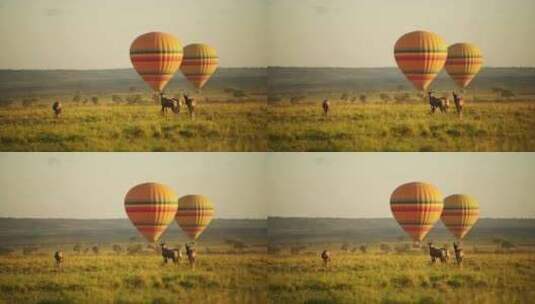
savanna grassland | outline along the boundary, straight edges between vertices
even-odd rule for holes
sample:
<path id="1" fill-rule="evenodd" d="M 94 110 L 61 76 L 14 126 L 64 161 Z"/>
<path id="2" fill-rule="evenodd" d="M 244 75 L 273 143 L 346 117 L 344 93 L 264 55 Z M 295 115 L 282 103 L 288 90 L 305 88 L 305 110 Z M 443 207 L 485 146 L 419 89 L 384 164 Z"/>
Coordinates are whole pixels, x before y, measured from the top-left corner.
<path id="1" fill-rule="evenodd" d="M 190 118 L 185 108 L 177 115 L 169 110 L 166 116 L 161 114 L 159 104 L 131 105 L 123 104 L 79 105 L 64 103 L 62 117 L 55 119 L 48 104 L 43 106 L 0 108 L 0 150 L 5 151 L 263 151 L 268 149 L 265 134 L 266 102 L 249 102 L 224 102 L 201 104 L 197 106 L 194 120 Z"/>
<path id="2" fill-rule="evenodd" d="M 498 254 L 468 254 L 462 268 L 452 263 L 431 265 L 428 257 L 421 253 L 416 254 L 370 253 L 364 254 L 334 253 L 333 260 L 329 268 L 324 268 L 318 255 L 282 256 L 269 261 L 269 299 L 271 303 L 531 303 L 535 297 L 535 253 Z"/>
<path id="3" fill-rule="evenodd" d="M 531 151 L 535 150 L 535 103 L 531 101 L 518 101 L 514 102 L 473 102 L 465 105 L 463 118 L 459 119 L 453 108 L 447 113 L 430 114 L 429 105 L 423 102 L 417 103 L 376 102 L 372 103 L 350 102 L 331 102 L 331 108 L 328 116 L 324 116 L 320 103 L 281 103 L 269 107 L 270 116 L 267 134 L 270 151 Z"/>
<path id="4" fill-rule="evenodd" d="M 265 303 L 267 299 L 267 285 L 266 281 L 267 267 L 265 256 L 258 254 L 220 255 L 200 255 L 194 271 L 184 260 L 178 266 L 173 264 L 163 265 L 161 258 L 155 254 L 148 256 L 114 255 L 110 254 L 94 255 L 67 255 L 61 272 L 53 265 L 52 254 L 44 256 L 0 256 L 0 303 Z"/>

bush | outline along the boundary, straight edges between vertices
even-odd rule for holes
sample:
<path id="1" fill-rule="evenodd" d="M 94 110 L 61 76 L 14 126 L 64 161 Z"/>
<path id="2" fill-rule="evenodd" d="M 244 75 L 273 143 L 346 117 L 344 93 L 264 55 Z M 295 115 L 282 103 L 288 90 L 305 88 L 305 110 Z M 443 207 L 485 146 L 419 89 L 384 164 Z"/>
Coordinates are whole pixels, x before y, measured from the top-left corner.
<path id="1" fill-rule="evenodd" d="M 123 250 L 123 249 L 120 245 L 116 244 L 115 243 L 112 247 L 112 249 L 116 254 L 120 254 Z"/>
<path id="2" fill-rule="evenodd" d="M 93 246 L 92 248 L 92 252 L 96 255 L 98 255 L 100 251 L 99 247 L 97 246 Z"/>
<path id="3" fill-rule="evenodd" d="M 379 96 L 382 101 L 387 102 L 391 101 L 391 99 L 390 95 L 389 95 L 385 93 L 381 93 Z"/>
<path id="4" fill-rule="evenodd" d="M 381 243 L 379 248 L 381 248 L 379 249 L 385 253 L 388 253 L 392 251 L 392 250 L 391 246 L 385 243 Z"/>
<path id="5" fill-rule="evenodd" d="M 359 248 L 359 249 L 363 254 L 367 253 L 367 251 L 368 249 L 366 245 L 361 245 Z"/>
<path id="6" fill-rule="evenodd" d="M 359 97 L 359 100 L 363 103 L 367 102 L 367 95 L 363 94 L 362 93 Z"/>
<path id="7" fill-rule="evenodd" d="M 23 247 L 22 252 L 23 255 L 28 256 L 26 255 L 31 255 L 37 253 L 37 251 L 40 249 L 37 247 L 31 246 L 33 247 Z"/>
<path id="8" fill-rule="evenodd" d="M 10 255 L 14 253 L 15 251 L 14 249 L 5 247 L 0 247 L 0 255 Z"/>
<path id="9" fill-rule="evenodd" d="M 129 255 L 133 255 L 141 253 L 143 249 L 143 245 L 139 244 L 134 244 L 136 245 L 132 245 L 128 246 L 126 250 Z"/>
<path id="10" fill-rule="evenodd" d="M 74 245 L 73 250 L 73 251 L 78 253 L 81 252 L 81 245 L 78 243 Z"/>

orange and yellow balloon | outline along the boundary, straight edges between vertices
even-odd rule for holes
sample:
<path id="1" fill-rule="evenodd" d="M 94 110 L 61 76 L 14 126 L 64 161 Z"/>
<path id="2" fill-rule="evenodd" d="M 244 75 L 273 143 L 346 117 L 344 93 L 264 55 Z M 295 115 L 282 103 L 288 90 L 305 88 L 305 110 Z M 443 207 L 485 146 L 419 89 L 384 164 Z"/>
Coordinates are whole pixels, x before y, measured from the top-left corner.
<path id="1" fill-rule="evenodd" d="M 180 198 L 178 201 L 178 209 L 176 215 L 176 221 L 180 227 L 188 236 L 192 240 L 197 240 L 202 233 L 210 223 L 214 215 L 214 208 L 212 202 L 207 197 L 200 195 L 188 195 Z"/>
<path id="2" fill-rule="evenodd" d="M 156 242 L 160 237 L 170 223 L 174 220 L 178 206 L 176 193 L 169 187 L 165 185 L 157 183 L 144 183 L 135 186 L 128 191 L 124 199 L 125 208 L 128 216 L 131 221 L 141 234 L 150 242 Z"/>
<path id="3" fill-rule="evenodd" d="M 201 44 L 197 43 L 195 44 L 190 44 L 184 47 L 184 58 L 180 68 L 183 74 L 197 89 L 201 89 L 206 83 L 215 71 L 217 68 L 219 59 L 214 48 L 206 44 Z"/>
<path id="4" fill-rule="evenodd" d="M 161 32 L 150 32 L 141 35 L 134 40 L 130 48 L 130 58 L 134 68 L 147 84 L 155 91 L 161 92 L 166 85 L 180 66 L 183 58 L 183 52 L 181 42 L 176 38 L 170 34 Z"/>
<path id="5" fill-rule="evenodd" d="M 444 200 L 444 208 L 441 217 L 442 222 L 455 237 L 460 240 L 467 234 L 479 218 L 480 212 L 479 205 L 476 199 L 468 195 L 462 194 L 456 194 L 448 196 Z"/>
<path id="6" fill-rule="evenodd" d="M 481 69 L 483 62 L 483 56 L 481 50 L 476 45 L 469 43 L 458 43 L 451 45 L 448 49 L 448 55 L 445 67 L 447 72 L 460 88 L 466 88 Z"/>
<path id="7" fill-rule="evenodd" d="M 447 46 L 442 38 L 438 35 L 434 33 L 425 31 L 415 31 L 406 34 L 400 37 L 395 44 L 394 49 L 394 53 L 395 59 L 399 68 L 418 90 L 426 90 L 431 83 L 444 66 L 447 58 Z"/>
<path id="8" fill-rule="evenodd" d="M 413 240 L 418 242 L 424 239 L 427 234 L 432 228 L 436 221 L 440 218 L 443 208 L 443 197 L 438 188 L 431 184 L 420 182 L 410 182 L 402 185 L 396 188 L 393 192 L 390 199 L 390 206 L 394 217 L 403 229 L 410 235 Z"/>

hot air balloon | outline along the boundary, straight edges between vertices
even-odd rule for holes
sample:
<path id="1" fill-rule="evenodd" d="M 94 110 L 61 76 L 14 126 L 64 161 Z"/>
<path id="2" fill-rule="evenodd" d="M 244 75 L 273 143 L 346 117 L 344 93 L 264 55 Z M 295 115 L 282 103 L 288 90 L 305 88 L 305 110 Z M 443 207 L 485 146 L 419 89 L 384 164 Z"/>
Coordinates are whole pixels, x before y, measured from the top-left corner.
<path id="1" fill-rule="evenodd" d="M 150 32 L 141 35 L 134 40 L 130 48 L 130 57 L 134 68 L 151 88 L 160 93 L 180 66 L 183 58 L 183 54 L 181 42 L 171 34 L 159 32 Z"/>
<path id="2" fill-rule="evenodd" d="M 185 77 L 198 89 L 201 89 L 215 71 L 218 65 L 218 58 L 215 49 L 205 44 L 190 44 L 184 47 L 184 59 L 180 68 Z"/>
<path id="3" fill-rule="evenodd" d="M 171 188 L 165 185 L 156 183 L 144 183 L 135 186 L 128 191 L 125 197 L 124 201 L 126 212 L 130 220 L 143 236 L 150 242 L 154 242 L 158 240 L 169 224 L 173 221 L 178 207 L 177 196 Z"/>
<path id="4" fill-rule="evenodd" d="M 178 201 L 178 209 L 176 215 L 176 221 L 181 228 L 188 236 L 192 240 L 196 240 L 209 224 L 213 218 L 214 212 L 213 204 L 211 202 L 207 197 L 200 195 L 188 195 L 180 198 Z"/>
<path id="5" fill-rule="evenodd" d="M 451 45 L 448 49 L 448 54 L 445 66 L 447 72 L 460 88 L 466 88 L 475 76 L 480 71 L 483 61 L 483 57 L 480 49 L 476 45 L 469 43 L 459 43 Z"/>
<path id="6" fill-rule="evenodd" d="M 455 237 L 460 240 L 467 234 L 478 219 L 480 213 L 478 201 L 470 196 L 463 194 L 456 194 L 448 196 L 444 200 L 444 208 L 441 217 L 441 219 L 444 224 Z"/>
<path id="7" fill-rule="evenodd" d="M 391 209 L 394 217 L 400 225 L 411 237 L 414 241 L 419 242 L 424 239 L 433 226 L 435 222 L 439 219 L 443 209 L 442 195 L 438 188 L 431 184 L 420 182 L 412 182 L 401 185 L 395 189 L 391 196 L 390 203 Z"/>
<path id="8" fill-rule="evenodd" d="M 439 36 L 431 32 L 421 31 L 415 31 L 406 34 L 400 37 L 395 44 L 394 49 L 394 55 L 398 66 L 404 74 L 413 84 L 419 90 L 426 90 L 427 88 L 444 66 L 447 56 L 447 47 L 443 39 Z"/>

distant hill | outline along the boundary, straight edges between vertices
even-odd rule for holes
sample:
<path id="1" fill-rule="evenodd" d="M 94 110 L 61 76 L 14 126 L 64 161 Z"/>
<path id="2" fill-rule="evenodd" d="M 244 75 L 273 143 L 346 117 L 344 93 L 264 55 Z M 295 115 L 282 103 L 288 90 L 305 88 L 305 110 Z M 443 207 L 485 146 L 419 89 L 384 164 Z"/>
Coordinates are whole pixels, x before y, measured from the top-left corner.
<path id="1" fill-rule="evenodd" d="M 313 243 L 330 242 L 374 242 L 408 240 L 407 236 L 394 219 L 390 218 L 365 219 L 307 218 L 292 218 L 270 217 L 268 221 L 268 234 L 271 243 L 278 244 Z M 522 243 L 535 244 L 535 219 L 503 219 L 481 218 L 466 238 L 471 241 L 491 241 L 496 238 L 502 238 Z M 437 240 L 451 240 L 451 235 L 440 221 L 428 235 L 428 239 Z"/>
<path id="2" fill-rule="evenodd" d="M 132 238 L 141 239 L 137 231 L 128 219 L 42 219 L 20 218 L 0 218 L 0 246 L 15 246 L 31 244 L 67 244 L 79 242 L 84 243 L 99 243 L 128 242 Z M 202 240 L 211 243 L 218 243 L 228 239 L 235 239 L 255 243 L 265 243 L 267 236 L 267 229 L 266 220 L 246 219 L 214 219 L 202 236 Z M 164 235 L 165 240 L 186 242 L 186 238 L 175 222 L 171 223 Z"/>
<path id="3" fill-rule="evenodd" d="M 354 91 L 361 92 L 382 91 L 413 90 L 412 86 L 398 68 L 304 68 L 282 67 L 268 67 L 268 89 L 271 94 L 306 93 L 326 93 L 334 91 Z M 517 94 L 535 95 L 535 68 L 493 68 L 489 67 L 482 70 L 469 86 L 479 91 L 490 91 L 494 86 L 512 90 Z M 432 84 L 432 88 L 436 90 L 451 90 L 455 88 L 454 83 L 443 70 Z"/>
<path id="4" fill-rule="evenodd" d="M 132 90 L 150 92 L 149 88 L 133 69 L 111 69 L 109 70 L 0 70 L 0 97 L 5 97 L 31 95 L 54 95 L 73 94 L 77 92 L 84 94 L 104 94 L 128 92 Z M 240 89 L 255 92 L 265 92 L 267 70 L 263 68 L 218 68 L 204 90 L 208 91 L 221 90 L 228 88 Z M 166 88 L 171 91 L 181 88 L 190 90 L 194 90 L 181 73 L 177 72 Z"/>

